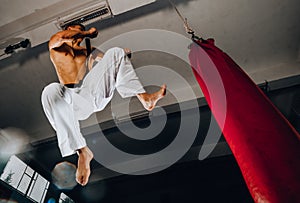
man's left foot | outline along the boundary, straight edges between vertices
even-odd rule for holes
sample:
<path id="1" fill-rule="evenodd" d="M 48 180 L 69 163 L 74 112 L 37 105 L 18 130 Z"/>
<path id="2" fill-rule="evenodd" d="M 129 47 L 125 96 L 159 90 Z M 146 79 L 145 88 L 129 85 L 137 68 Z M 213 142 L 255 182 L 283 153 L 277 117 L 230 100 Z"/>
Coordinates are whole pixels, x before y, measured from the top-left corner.
<path id="1" fill-rule="evenodd" d="M 86 146 L 78 150 L 78 164 L 76 174 L 76 180 L 80 185 L 85 186 L 88 182 L 91 171 L 90 170 L 90 163 L 93 158 L 93 154 L 91 150 Z"/>

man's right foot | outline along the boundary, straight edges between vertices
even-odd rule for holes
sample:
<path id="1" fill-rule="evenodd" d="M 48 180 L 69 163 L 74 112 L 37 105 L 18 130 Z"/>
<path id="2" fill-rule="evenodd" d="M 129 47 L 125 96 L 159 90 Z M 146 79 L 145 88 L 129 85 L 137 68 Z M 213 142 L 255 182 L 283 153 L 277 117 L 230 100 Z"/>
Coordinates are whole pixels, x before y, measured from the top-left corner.
<path id="1" fill-rule="evenodd" d="M 131 58 L 132 54 L 130 49 L 128 48 L 124 48 L 124 50 L 125 54 L 129 57 L 127 58 Z"/>
<path id="2" fill-rule="evenodd" d="M 146 110 L 151 111 L 153 110 L 156 105 L 156 104 L 159 100 L 165 96 L 166 92 L 166 86 L 165 84 L 161 86 L 160 90 L 156 92 L 151 94 L 145 93 L 138 94 L 137 96 L 140 101 L 143 105 Z"/>

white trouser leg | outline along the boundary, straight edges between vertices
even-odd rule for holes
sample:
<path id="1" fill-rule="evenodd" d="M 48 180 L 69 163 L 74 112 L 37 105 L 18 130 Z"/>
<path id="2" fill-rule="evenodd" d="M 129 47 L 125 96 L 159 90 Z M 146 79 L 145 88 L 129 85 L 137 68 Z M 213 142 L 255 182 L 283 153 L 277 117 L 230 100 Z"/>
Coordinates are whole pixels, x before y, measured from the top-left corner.
<path id="1" fill-rule="evenodd" d="M 94 98 L 94 107 L 95 111 L 99 111 L 104 109 L 104 108 L 111 99 L 113 95 L 115 88 L 123 98 L 135 96 L 140 93 L 144 93 L 145 91 L 136 74 L 132 65 L 130 61 L 126 55 L 123 49 L 119 48 L 110 48 L 105 54 L 102 60 L 97 63 L 93 68 L 86 76 L 78 94 L 86 98 L 88 95 L 92 95 Z M 80 114 L 78 117 L 82 117 Z"/>
<path id="2" fill-rule="evenodd" d="M 144 93 L 145 91 L 136 74 L 129 59 L 125 54 L 124 50 L 120 48 L 112 48 L 107 51 L 104 56 L 86 76 L 81 87 L 72 89 L 63 86 L 63 85 L 56 83 L 49 84 L 43 91 L 42 96 L 42 104 L 47 117 L 52 126 L 56 131 L 59 146 L 62 156 L 67 156 L 75 153 L 79 149 L 86 146 L 86 142 L 80 131 L 79 120 L 85 119 L 93 113 L 93 112 L 103 110 L 112 98 L 115 88 L 119 92 L 122 97 L 130 97 L 140 93 Z"/>
<path id="3" fill-rule="evenodd" d="M 52 126 L 56 131 L 58 141 L 58 145 L 60 149 L 62 156 L 66 156 L 74 154 L 76 150 L 86 146 L 86 142 L 80 131 L 79 121 L 76 118 L 72 106 L 67 99 L 66 88 L 62 85 L 58 83 L 52 83 L 46 87 L 43 91 L 42 96 L 42 103 L 44 111 L 48 119 Z"/>

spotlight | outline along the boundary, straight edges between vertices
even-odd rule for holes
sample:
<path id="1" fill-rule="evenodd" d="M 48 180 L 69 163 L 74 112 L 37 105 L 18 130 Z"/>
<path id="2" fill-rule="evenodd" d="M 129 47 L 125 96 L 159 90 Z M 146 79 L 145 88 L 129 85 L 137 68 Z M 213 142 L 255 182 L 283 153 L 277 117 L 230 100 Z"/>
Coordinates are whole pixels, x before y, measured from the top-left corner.
<path id="1" fill-rule="evenodd" d="M 29 46 L 30 42 L 30 40 L 28 39 L 26 39 L 24 40 L 12 45 L 8 45 L 10 46 L 6 47 L 4 52 L 6 53 L 4 54 L 10 54 L 14 53 L 15 50 L 21 48 L 27 48 Z"/>
<path id="2" fill-rule="evenodd" d="M 76 166 L 73 164 L 65 161 L 57 164 L 56 165 L 52 171 L 51 176 L 52 174 L 52 182 L 58 189 L 69 190 L 73 189 L 77 184 L 76 179 Z"/>
<path id="3" fill-rule="evenodd" d="M 12 155 L 20 153 L 24 150 L 25 150 L 27 145 L 29 142 L 29 136 L 24 130 L 17 128 L 12 127 L 8 127 L 4 129 L 0 129 L 0 159 L 5 159 L 11 156 Z"/>

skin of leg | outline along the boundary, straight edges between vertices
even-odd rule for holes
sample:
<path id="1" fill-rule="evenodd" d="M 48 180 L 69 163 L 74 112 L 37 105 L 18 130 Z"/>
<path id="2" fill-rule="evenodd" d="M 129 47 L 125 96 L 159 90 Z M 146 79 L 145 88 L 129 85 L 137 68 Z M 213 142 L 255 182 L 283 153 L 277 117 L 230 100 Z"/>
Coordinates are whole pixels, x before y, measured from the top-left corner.
<path id="1" fill-rule="evenodd" d="M 90 169 L 90 162 L 93 158 L 93 154 L 91 150 L 86 146 L 78 150 L 78 165 L 76 174 L 76 178 L 77 182 L 83 186 L 87 184 L 91 172 Z M 159 91 L 156 92 L 151 94 L 145 93 L 138 94 L 136 95 L 140 101 L 143 105 L 145 109 L 149 111 L 153 110 L 153 109 L 158 101 L 165 96 L 166 92 L 166 85 L 162 85 Z M 131 52 L 130 49 L 124 49 L 125 53 L 127 54 Z"/>
<path id="2" fill-rule="evenodd" d="M 89 177 L 91 172 L 90 167 L 90 163 L 93 158 L 93 154 L 91 150 L 86 146 L 78 150 L 78 165 L 76 173 L 76 180 L 80 185 L 85 186 L 88 182 Z M 143 105 L 146 110 L 151 111 L 155 107 L 157 102 L 166 95 L 166 86 L 165 84 L 161 86 L 160 90 L 151 94 L 147 93 L 145 93 L 137 94 L 137 96 L 140 101 Z"/>
<path id="3" fill-rule="evenodd" d="M 86 146 L 78 150 L 78 165 L 76 173 L 76 180 L 80 185 L 85 186 L 88 182 L 89 177 L 91 172 L 90 169 L 90 163 L 93 158 L 93 154 L 91 150 Z M 157 102 L 166 95 L 166 85 L 162 85 L 159 91 L 156 92 L 151 94 L 147 93 L 145 93 L 137 94 L 137 96 L 140 101 L 143 105 L 146 110 L 151 111 L 155 107 Z"/>
<path id="4" fill-rule="evenodd" d="M 153 110 L 153 109 L 156 105 L 156 104 L 159 100 L 165 96 L 166 92 L 166 86 L 165 84 L 161 86 L 160 90 L 156 92 L 151 94 L 147 93 L 141 93 L 136 95 L 140 101 L 143 105 L 145 109 L 149 111 Z M 131 54 L 131 50 L 128 48 L 124 48 L 124 51 L 126 55 L 127 55 Z"/>
<path id="5" fill-rule="evenodd" d="M 146 110 L 151 111 L 155 108 L 157 102 L 165 96 L 166 92 L 166 86 L 165 84 L 161 86 L 160 90 L 151 94 L 147 93 L 145 93 L 137 94 L 137 97 L 142 104 Z"/>
<path id="6" fill-rule="evenodd" d="M 91 171 L 90 168 L 90 163 L 93 158 L 93 154 L 91 150 L 86 146 L 78 150 L 78 164 L 76 174 L 76 180 L 80 185 L 85 186 L 88 182 Z"/>

